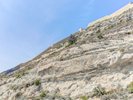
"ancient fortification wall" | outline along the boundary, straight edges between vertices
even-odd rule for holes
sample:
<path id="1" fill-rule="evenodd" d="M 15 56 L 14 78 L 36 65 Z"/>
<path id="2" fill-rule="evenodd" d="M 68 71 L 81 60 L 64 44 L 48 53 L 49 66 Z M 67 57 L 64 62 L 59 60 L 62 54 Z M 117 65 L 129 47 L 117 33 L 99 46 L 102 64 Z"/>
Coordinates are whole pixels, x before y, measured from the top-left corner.
<path id="1" fill-rule="evenodd" d="M 102 21 L 113 17 L 117 16 L 121 14 L 125 11 L 131 8 L 133 8 L 133 2 L 130 2 L 130 3 L 117 11 L 110 15 L 108 15 L 97 20 L 90 23 L 89 23 L 87 27 L 91 26 L 100 21 Z"/>
<path id="2" fill-rule="evenodd" d="M 101 18 L 90 23 L 89 23 L 88 27 L 93 25 L 98 22 L 105 20 L 109 18 L 108 14 L 107 16 Z"/>

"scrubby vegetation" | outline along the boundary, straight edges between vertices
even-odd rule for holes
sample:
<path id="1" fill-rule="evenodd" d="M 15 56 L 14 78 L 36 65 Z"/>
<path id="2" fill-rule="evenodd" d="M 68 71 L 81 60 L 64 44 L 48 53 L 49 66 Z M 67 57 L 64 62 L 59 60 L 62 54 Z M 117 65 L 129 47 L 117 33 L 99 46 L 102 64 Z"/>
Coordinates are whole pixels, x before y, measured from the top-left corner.
<path id="1" fill-rule="evenodd" d="M 43 99 L 46 95 L 46 91 L 42 91 L 41 95 L 40 93 L 40 98 Z"/>
<path id="2" fill-rule="evenodd" d="M 127 70 L 126 68 L 122 70 L 123 75 L 124 74 L 127 74 L 128 72 L 128 68 Z"/>
<path id="3" fill-rule="evenodd" d="M 103 37 L 102 33 L 101 35 L 100 33 L 97 37 L 98 39 L 102 39 Z"/>
<path id="4" fill-rule="evenodd" d="M 99 84 L 98 86 L 93 89 L 94 95 L 98 97 L 104 95 L 108 93 L 106 92 L 104 87 L 103 87 Z"/>
<path id="5" fill-rule="evenodd" d="M 34 80 L 36 81 L 34 82 L 36 86 L 40 85 L 41 84 L 40 80 L 36 79 L 38 80 Z"/>
<path id="6" fill-rule="evenodd" d="M 76 41 L 76 37 L 75 36 L 71 34 L 68 40 L 69 44 L 71 45 L 75 43 Z"/>
<path id="7" fill-rule="evenodd" d="M 26 74 L 27 73 L 23 72 L 19 74 L 15 77 L 17 78 L 20 78 Z"/>
<path id="8" fill-rule="evenodd" d="M 83 100 L 88 100 L 89 98 L 90 97 L 82 96 L 79 98 Z"/>

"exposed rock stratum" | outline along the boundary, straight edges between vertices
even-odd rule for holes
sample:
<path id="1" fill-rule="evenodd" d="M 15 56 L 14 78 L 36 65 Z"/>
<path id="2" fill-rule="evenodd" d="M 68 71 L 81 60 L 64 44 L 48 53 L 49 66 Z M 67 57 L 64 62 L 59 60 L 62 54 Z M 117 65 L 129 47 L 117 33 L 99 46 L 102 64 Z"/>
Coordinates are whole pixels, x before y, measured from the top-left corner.
<path id="1" fill-rule="evenodd" d="M 53 45 L 39 55 L 33 59 L 25 63 L 19 65 L 13 69 L 1 73 L 0 88 L 0 100 L 51 100 L 109 100 L 133 100 L 133 87 L 132 83 L 133 79 L 133 8 L 133 4 L 129 2 L 129 4 L 112 14 L 107 18 L 101 20 L 95 21 L 92 25 L 92 23 L 86 28 L 79 31 L 73 34 L 76 38 L 76 42 L 70 45 L 68 42 L 69 37 L 66 38 Z M 99 88 L 99 92 L 94 91 Z M 101 87 L 105 87 L 105 93 L 103 88 Z"/>

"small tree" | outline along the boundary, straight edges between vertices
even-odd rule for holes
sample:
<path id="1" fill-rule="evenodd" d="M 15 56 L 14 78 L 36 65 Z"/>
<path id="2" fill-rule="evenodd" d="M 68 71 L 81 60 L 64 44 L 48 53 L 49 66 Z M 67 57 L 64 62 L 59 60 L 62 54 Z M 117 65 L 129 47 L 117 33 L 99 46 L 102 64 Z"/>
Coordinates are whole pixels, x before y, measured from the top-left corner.
<path id="1" fill-rule="evenodd" d="M 76 37 L 75 36 L 71 34 L 68 41 L 70 45 L 71 44 L 72 44 L 76 42 Z"/>

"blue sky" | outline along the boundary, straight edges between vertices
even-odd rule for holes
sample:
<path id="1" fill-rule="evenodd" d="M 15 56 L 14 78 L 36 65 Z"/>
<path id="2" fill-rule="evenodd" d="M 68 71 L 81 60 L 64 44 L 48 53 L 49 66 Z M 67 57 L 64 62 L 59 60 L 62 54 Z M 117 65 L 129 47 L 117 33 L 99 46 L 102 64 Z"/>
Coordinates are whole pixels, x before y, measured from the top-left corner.
<path id="1" fill-rule="evenodd" d="M 95 20 L 104 16 L 109 15 L 124 6 L 130 2 L 132 1 L 128 0 L 77 0 L 0 0 L 0 72 L 4 71 L 13 67 L 21 63 L 23 63 L 33 58 L 50 46 L 54 43 L 55 43 L 64 38 L 76 32 L 77 32 L 80 27 L 85 28 L 86 28 L 89 23 Z"/>

